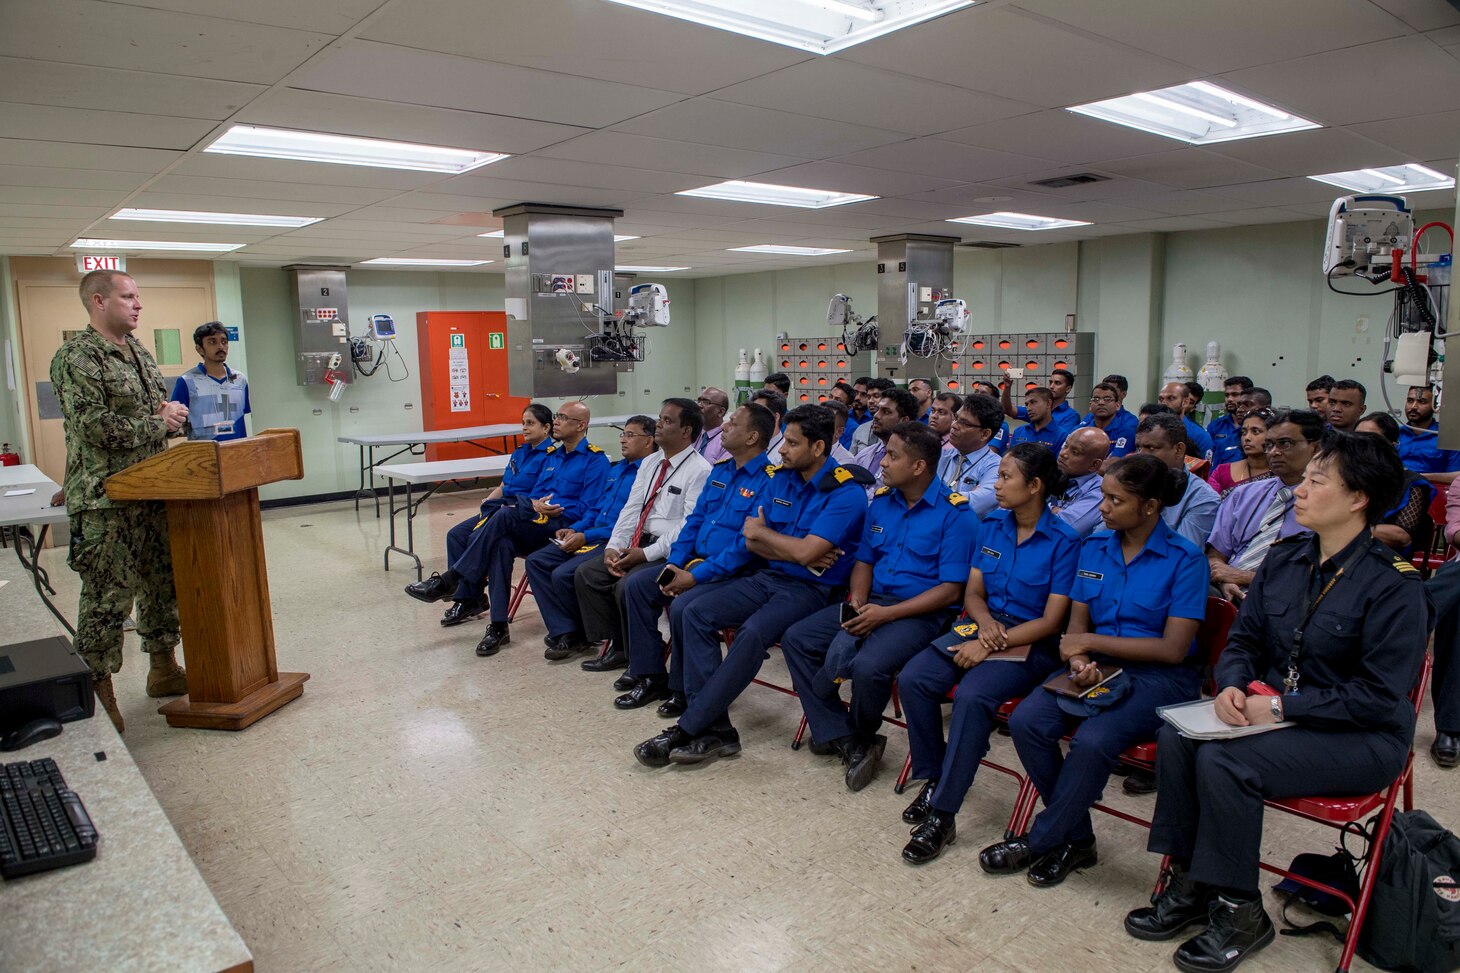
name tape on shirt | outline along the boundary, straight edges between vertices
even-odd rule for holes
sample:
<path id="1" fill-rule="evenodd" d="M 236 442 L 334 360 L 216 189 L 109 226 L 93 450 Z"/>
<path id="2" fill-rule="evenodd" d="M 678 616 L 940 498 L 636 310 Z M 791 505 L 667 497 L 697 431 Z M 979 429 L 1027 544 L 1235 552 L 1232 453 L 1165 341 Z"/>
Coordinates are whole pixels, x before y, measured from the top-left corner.
<path id="1" fill-rule="evenodd" d="M 1082 569 L 1077 571 L 1077 576 L 1080 578 L 1097 581 L 1103 581 L 1104 575 L 1101 573 Z"/>
<path id="2" fill-rule="evenodd" d="M 980 548 L 982 554 L 995 559 L 1001 559 L 1001 552 L 985 546 Z"/>

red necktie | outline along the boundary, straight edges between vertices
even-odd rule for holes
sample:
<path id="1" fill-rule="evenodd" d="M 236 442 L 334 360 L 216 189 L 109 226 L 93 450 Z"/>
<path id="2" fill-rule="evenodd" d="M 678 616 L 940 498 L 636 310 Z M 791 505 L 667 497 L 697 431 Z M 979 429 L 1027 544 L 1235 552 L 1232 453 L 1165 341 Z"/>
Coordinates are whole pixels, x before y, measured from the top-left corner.
<path id="1" fill-rule="evenodd" d="M 671 461 L 666 457 L 662 462 L 653 487 L 645 499 L 639 520 L 633 533 L 629 544 L 630 548 L 638 546 L 643 533 L 644 527 L 650 515 L 653 505 L 669 471 Z"/>

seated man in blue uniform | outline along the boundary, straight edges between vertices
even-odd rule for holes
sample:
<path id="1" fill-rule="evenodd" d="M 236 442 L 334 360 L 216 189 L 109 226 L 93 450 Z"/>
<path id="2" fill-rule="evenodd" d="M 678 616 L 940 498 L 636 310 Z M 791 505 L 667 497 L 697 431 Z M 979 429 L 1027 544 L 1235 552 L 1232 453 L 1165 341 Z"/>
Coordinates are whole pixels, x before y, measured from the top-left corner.
<path id="1" fill-rule="evenodd" d="M 1049 509 L 1061 520 L 1071 527 L 1082 538 L 1087 536 L 1102 524 L 1100 515 L 1102 470 L 1112 445 L 1105 432 L 1099 428 L 1084 426 L 1075 430 L 1065 441 L 1057 457 L 1057 466 L 1067 479 L 1061 492 L 1048 498 Z"/>
<path id="2" fill-rule="evenodd" d="M 530 502 L 500 509 L 472 538 L 460 557 L 450 563 L 448 571 L 408 587 L 408 593 L 422 601 L 440 600 L 463 581 L 477 589 L 485 582 L 489 587 L 490 624 L 476 651 L 479 656 L 491 656 L 510 640 L 507 617 L 510 600 L 512 561 L 540 549 L 562 528 L 581 519 L 602 496 L 611 464 L 606 453 L 586 440 L 590 411 L 583 402 L 568 402 L 555 414 L 553 429 L 558 442 L 549 448 L 542 472 L 537 479 Z"/>
<path id="3" fill-rule="evenodd" d="M 881 463 L 891 431 L 899 423 L 917 419 L 917 400 L 908 390 L 893 387 L 881 390 L 875 402 L 875 407 L 871 421 L 872 437 L 869 443 L 855 454 L 854 463 L 872 474 L 873 482 L 868 486 L 866 495 L 869 500 L 876 487 L 881 485 Z"/>
<path id="4" fill-rule="evenodd" d="M 1058 433 L 1061 440 L 1081 422 L 1081 415 L 1067 400 L 1073 389 L 1075 374 L 1066 369 L 1059 368 L 1052 370 L 1046 387 L 1050 394 L 1051 402 L 1048 412 L 1049 420 Z M 1022 387 L 1025 382 L 1011 379 L 1006 369 L 1000 395 L 1001 405 L 1006 416 L 1030 422 L 1030 416 L 1027 404 L 1014 408 L 1011 396 L 1016 385 Z"/>
<path id="5" fill-rule="evenodd" d="M 1102 382 L 1093 387 L 1090 400 L 1090 412 L 1080 423 L 1081 428 L 1097 428 L 1104 432 L 1108 441 L 1109 456 L 1114 460 L 1135 450 L 1135 434 L 1139 419 L 1122 406 L 1119 388 L 1112 383 Z"/>
<path id="6" fill-rule="evenodd" d="M 950 491 L 966 497 L 972 510 L 981 518 L 996 506 L 994 491 L 1000 458 L 991 446 L 992 439 L 997 433 L 1002 421 L 1002 413 L 997 400 L 983 394 L 972 394 L 963 401 L 952 421 L 949 444 L 943 448 L 937 465 L 936 476 Z"/>
<path id="7" fill-rule="evenodd" d="M 1242 416 L 1240 401 L 1242 393 L 1254 386 L 1253 380 L 1246 376 L 1236 375 L 1227 377 L 1223 384 L 1224 412 L 1209 422 L 1206 429 L 1213 443 L 1214 452 L 1212 460 L 1213 467 L 1243 459 L 1241 446 L 1240 427 Z"/>
<path id="8" fill-rule="evenodd" d="M 1221 500 L 1205 479 L 1190 472 L 1185 463 L 1187 440 L 1185 422 L 1174 414 L 1159 413 L 1143 418 L 1138 427 L 1136 442 L 1138 452 L 1155 456 L 1173 470 L 1182 472 L 1186 480 L 1186 486 L 1179 499 L 1163 507 L 1162 518 L 1175 532 L 1202 550 L 1206 546 Z"/>
<path id="9" fill-rule="evenodd" d="M 1421 474 L 1432 483 L 1447 485 L 1460 475 L 1460 451 L 1440 449 L 1438 445 L 1439 426 L 1435 416 L 1434 388 L 1426 386 L 1409 387 L 1404 407 L 1406 423 L 1400 430 L 1399 454 L 1405 469 Z"/>
<path id="10" fill-rule="evenodd" d="M 522 443 L 511 454 L 500 484 L 484 498 L 478 516 L 466 518 L 448 530 L 446 544 L 448 566 L 461 559 L 476 534 L 480 532 L 495 512 L 505 507 L 528 502 L 536 495 L 533 491 L 553 441 L 552 437 L 553 419 L 551 410 L 545 405 L 533 402 L 522 414 Z M 452 604 L 440 621 L 443 626 L 454 626 L 476 618 L 487 611 L 484 583 L 473 584 L 462 579 L 457 581 Z M 429 602 L 440 600 L 441 576 L 434 572 L 427 580 L 406 586 L 405 592 L 412 597 Z"/>
<path id="11" fill-rule="evenodd" d="M 895 426 L 883 460 L 883 483 L 870 503 L 851 575 L 848 602 L 834 604 L 794 624 L 782 639 L 783 654 L 816 743 L 836 749 L 846 765 L 845 780 L 848 789 L 858 791 L 871 782 L 888 740 L 878 732 L 897 672 L 953 617 L 950 608 L 960 600 L 969 570 L 971 543 L 979 521 L 965 497 L 950 491 L 933 473 L 940 450 L 937 433 L 917 421 Z M 838 684 L 849 675 L 852 680 L 850 711 L 842 702 Z"/>
<path id="12" fill-rule="evenodd" d="M 1206 927 L 1175 950 L 1173 963 L 1184 971 L 1228 971 L 1273 941 L 1275 930 L 1264 909 L 1259 886 L 1264 800 L 1375 793 L 1390 785 L 1407 764 L 1415 731 L 1415 708 L 1408 698 L 1422 671 L 1432 611 L 1416 568 L 1372 536 L 1372 526 L 1399 500 L 1402 469 L 1396 453 L 1377 437 L 1331 432 L 1326 434 L 1295 493 L 1298 522 L 1309 531 L 1276 542 L 1253 580 L 1215 672 L 1217 718 L 1235 728 L 1274 723 L 1293 724 L 1287 731 L 1207 741 L 1190 740 L 1166 725 L 1159 734 L 1159 791 L 1147 849 L 1170 857 L 1170 870 L 1159 897 L 1125 917 L 1126 932 L 1145 941 L 1168 941 L 1195 927 Z"/>
<path id="13" fill-rule="evenodd" d="M 1053 401 L 1052 393 L 1047 387 L 1039 386 L 1026 391 L 1024 398 L 1025 406 L 1022 411 L 1027 418 L 1026 424 L 1014 430 L 1011 439 L 1011 445 L 1023 442 L 1034 442 L 1046 445 L 1053 453 L 1058 454 L 1066 434 L 1066 429 L 1054 421 L 1051 412 Z"/>
<path id="14" fill-rule="evenodd" d="M 1186 383 L 1173 381 L 1162 386 L 1158 393 L 1158 403 L 1181 417 L 1192 446 L 1190 453 L 1199 459 L 1212 460 L 1213 446 L 1211 438 L 1204 429 L 1186 414 L 1191 401 Z"/>
<path id="15" fill-rule="evenodd" d="M 823 569 L 827 555 L 848 549 L 860 535 L 867 508 L 865 485 L 872 478 L 860 467 L 843 467 L 829 459 L 833 425 L 828 411 L 817 406 L 801 406 L 788 413 L 782 449 L 783 463 L 774 473 L 753 514 L 746 518 L 736 553 L 742 567 L 757 556 L 767 565 L 751 574 L 696 587 L 682 596 L 681 623 L 675 635 L 681 640 L 687 708 L 677 725 L 635 747 L 635 757 L 646 766 L 659 767 L 670 763 L 693 764 L 740 752 L 740 737 L 729 720 L 729 707 L 755 677 L 768 652 L 791 624 L 831 604 L 850 574 L 853 558 L 840 557 Z M 719 632 L 731 626 L 738 630 L 722 663 Z"/>
<path id="16" fill-rule="evenodd" d="M 642 460 L 654 451 L 656 420 L 644 415 L 636 415 L 626 422 L 619 436 L 622 458 L 611 465 L 601 502 L 580 520 L 557 531 L 552 542 L 525 558 L 524 569 L 530 581 L 531 589 L 547 628 L 545 658 L 554 661 L 566 658 L 588 644 L 574 586 L 574 572 L 599 552 L 611 535 L 617 519 L 629 496 Z"/>
<path id="17" fill-rule="evenodd" d="M 1002 405 L 999 429 L 991 439 L 989 444 L 992 449 L 1002 457 L 1010 443 L 1010 430 L 1007 422 L 1002 420 Z M 969 384 L 969 394 L 977 393 L 987 395 L 997 403 L 1000 399 L 1000 388 L 993 383 L 985 381 L 974 381 Z"/>
<path id="18" fill-rule="evenodd" d="M 613 684 L 623 694 L 615 699 L 617 709 L 635 709 L 659 699 L 667 699 L 657 712 L 667 718 L 681 715 L 685 708 L 682 656 L 683 607 L 694 599 L 678 597 L 701 585 L 729 578 L 744 565 L 740 542 L 744 521 L 764 499 L 762 495 L 773 469 L 764 451 L 776 430 L 775 414 L 757 403 L 749 403 L 732 413 L 721 439 L 731 455 L 713 466 L 697 501 L 669 553 L 665 570 L 629 575 L 622 587 L 628 642 L 628 672 Z M 665 606 L 669 604 L 674 664 L 667 669 L 657 621 Z M 659 578 L 667 573 L 669 580 L 661 585 Z"/>

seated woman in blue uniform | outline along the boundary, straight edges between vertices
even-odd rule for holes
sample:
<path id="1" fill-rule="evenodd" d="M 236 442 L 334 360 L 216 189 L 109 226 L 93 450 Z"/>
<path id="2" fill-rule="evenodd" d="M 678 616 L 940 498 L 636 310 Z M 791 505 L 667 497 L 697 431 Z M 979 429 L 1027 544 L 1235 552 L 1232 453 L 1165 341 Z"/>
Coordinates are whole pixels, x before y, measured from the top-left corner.
<path id="1" fill-rule="evenodd" d="M 1186 474 L 1151 455 L 1135 454 L 1117 460 L 1103 476 L 1101 514 L 1106 528 L 1083 541 L 1073 590 L 1070 622 L 1060 641 L 1060 655 L 1075 686 L 1100 689 L 1090 696 L 1074 699 L 1040 687 L 1026 697 L 1010 717 L 1010 731 L 1021 761 L 1045 805 L 1027 834 L 999 842 L 980 851 L 980 866 L 992 875 L 1025 871 L 1030 883 L 1041 888 L 1060 884 L 1072 871 L 1095 864 L 1097 859 L 1091 813 L 1124 749 L 1155 737 L 1162 723 L 1156 708 L 1197 698 L 1201 686 L 1193 639 L 1205 613 L 1210 568 L 1200 549 L 1168 528 L 1162 518 L 1162 507 L 1181 498 Z M 1062 756 L 1061 738 L 1072 734 L 1068 757 Z"/>
<path id="2" fill-rule="evenodd" d="M 1132 911 L 1124 921 L 1128 934 L 1147 941 L 1169 941 L 1194 926 L 1206 927 L 1175 950 L 1174 963 L 1180 970 L 1224 973 L 1273 940 L 1275 930 L 1263 907 L 1259 890 L 1259 858 L 1265 799 L 1375 793 L 1392 784 L 1405 765 L 1415 733 L 1415 710 L 1407 696 L 1419 678 L 1432 617 L 1428 600 L 1415 568 L 1373 536 L 1373 527 L 1399 499 L 1403 472 L 1397 453 L 1377 436 L 1329 431 L 1294 492 L 1297 521 L 1309 531 L 1275 542 L 1252 582 L 1215 671 L 1217 718 L 1234 728 L 1279 722 L 1292 723 L 1285 731 L 1203 742 L 1187 739 L 1167 725 L 1158 737 L 1158 798 L 1147 848 L 1171 858 L 1163 889 L 1150 906 Z"/>
<path id="3" fill-rule="evenodd" d="M 1049 509 L 1047 501 L 1066 487 L 1054 453 L 1040 443 L 1013 445 L 1000 463 L 993 488 L 999 507 L 979 524 L 964 601 L 965 615 L 949 634 L 937 640 L 906 664 L 898 679 L 908 728 L 913 778 L 927 781 L 903 814 L 904 821 L 915 826 L 902 858 L 915 865 L 933 861 L 956 837 L 955 818 L 989 745 L 997 708 L 1006 701 L 1029 694 L 1062 666 L 1058 642 L 1068 614 L 1082 537 Z M 944 744 L 941 706 L 949 690 L 956 687 L 948 738 Z M 1022 661 L 1007 661 L 999 656 L 1024 657 Z"/>

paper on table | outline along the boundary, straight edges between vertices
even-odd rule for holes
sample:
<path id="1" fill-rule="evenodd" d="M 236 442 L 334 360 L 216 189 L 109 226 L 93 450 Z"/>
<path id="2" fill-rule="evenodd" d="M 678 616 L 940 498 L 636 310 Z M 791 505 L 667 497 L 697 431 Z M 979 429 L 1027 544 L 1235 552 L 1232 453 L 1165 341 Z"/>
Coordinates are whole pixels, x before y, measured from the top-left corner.
<path id="1" fill-rule="evenodd" d="M 1210 698 L 1157 708 L 1158 714 L 1184 736 L 1191 739 L 1206 740 L 1233 739 L 1286 728 L 1295 724 L 1285 722 L 1259 725 L 1235 726 L 1223 722 L 1215 713 L 1214 700 Z"/>
<path id="2" fill-rule="evenodd" d="M 29 488 L 25 489 L 18 489 L 6 491 L 3 496 L 7 498 L 30 495 L 36 493 L 36 488 Z"/>

